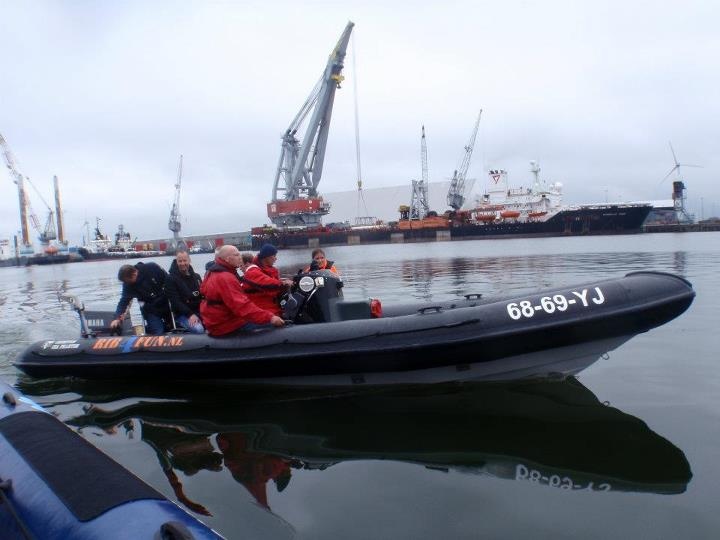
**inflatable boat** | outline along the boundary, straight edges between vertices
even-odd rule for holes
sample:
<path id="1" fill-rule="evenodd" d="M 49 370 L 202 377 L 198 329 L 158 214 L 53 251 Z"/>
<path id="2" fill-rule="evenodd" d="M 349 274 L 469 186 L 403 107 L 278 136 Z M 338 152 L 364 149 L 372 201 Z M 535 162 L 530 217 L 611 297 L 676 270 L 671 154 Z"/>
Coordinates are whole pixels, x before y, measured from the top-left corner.
<path id="1" fill-rule="evenodd" d="M 222 537 L 167 499 L 75 433 L 56 418 L 4 383 L 0 383 L 2 398 L 0 405 L 0 536 L 3 540 L 24 539 L 50 540 L 111 538 L 136 539 L 142 538 L 167 540 L 218 539 Z"/>
<path id="2" fill-rule="evenodd" d="M 690 283 L 681 277 L 657 272 L 633 272 L 623 277 L 494 300 L 485 299 L 480 295 L 467 295 L 461 299 L 438 303 L 383 306 L 380 314 L 371 301 L 344 300 L 339 279 L 328 271 L 314 271 L 296 276 L 294 290 L 285 303 L 285 314 L 291 324 L 284 328 L 243 333 L 221 338 L 175 333 L 159 336 L 109 335 L 110 312 L 85 312 L 83 304 L 75 300 L 84 338 L 40 341 L 30 346 L 14 363 L 19 369 L 34 377 L 71 376 L 90 379 L 237 380 L 286 384 L 388 384 L 400 382 L 439 382 L 444 380 L 510 378 L 576 372 L 589 362 L 634 336 L 672 320 L 688 308 L 695 294 Z"/>

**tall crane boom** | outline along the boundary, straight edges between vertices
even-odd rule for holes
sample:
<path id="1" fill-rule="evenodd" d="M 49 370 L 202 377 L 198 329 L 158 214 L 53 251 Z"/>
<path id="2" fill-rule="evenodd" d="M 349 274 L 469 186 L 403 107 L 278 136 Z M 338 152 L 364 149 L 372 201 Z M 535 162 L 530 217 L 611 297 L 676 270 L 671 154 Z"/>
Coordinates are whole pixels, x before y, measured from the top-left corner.
<path id="1" fill-rule="evenodd" d="M 428 176 L 427 149 L 425 129 L 422 125 L 421 148 L 421 155 L 422 177 L 420 181 L 412 180 L 412 190 L 410 206 L 410 210 L 408 218 L 412 220 L 414 219 L 421 220 L 427 216 L 429 211 L 428 192 Z"/>
<path id="2" fill-rule="evenodd" d="M 424 125 L 422 126 L 421 149 L 421 155 L 422 177 L 422 181 L 426 186 L 428 183 L 428 172 L 427 149 L 426 138 Z"/>
<path id="3" fill-rule="evenodd" d="M 180 155 L 178 168 L 177 179 L 175 186 L 175 192 L 173 204 L 171 209 L 169 221 L 168 225 L 169 229 L 173 234 L 172 244 L 174 249 L 181 248 L 182 240 L 179 234 L 181 230 L 180 207 L 180 199 L 182 174 L 183 156 Z"/>
<path id="4" fill-rule="evenodd" d="M 18 169 L 13 155 L 4 137 L 0 133 L 0 145 L 6 166 L 9 170 L 14 182 L 17 186 L 19 202 L 20 214 L 22 243 L 25 248 L 31 245 L 30 241 L 27 209 L 28 201 L 24 186 L 24 178 Z"/>
<path id="5" fill-rule="evenodd" d="M 59 242 L 64 245 L 68 243 L 67 242 L 65 236 L 64 218 L 62 208 L 60 194 L 58 177 L 54 176 L 53 180 L 54 184 L 55 206 L 56 210 L 57 228 L 57 237 Z"/>
<path id="6" fill-rule="evenodd" d="M 460 167 L 454 171 L 447 197 L 447 204 L 455 211 L 459 210 L 465 202 L 465 182 L 475 144 L 476 137 L 482 113 L 482 108 L 478 115 L 472 134 L 468 143 L 463 150 L 465 150 Z"/>
<path id="7" fill-rule="evenodd" d="M 26 179 L 37 195 L 45 206 L 47 211 L 47 216 L 44 228 L 40 228 L 40 223 L 33 209 L 29 199 L 26 196 L 26 201 L 31 221 L 39 236 L 40 243 L 46 246 L 53 240 L 57 239 L 57 231 L 55 221 L 55 213 L 41 193 L 27 176 Z"/>
<path id="8" fill-rule="evenodd" d="M 330 206 L 319 196 L 317 189 L 321 178 L 335 93 L 343 79 L 342 73 L 346 51 L 354 23 L 349 21 L 331 54 L 322 76 L 294 119 L 282 137 L 281 152 L 273 186 L 272 199 L 267 208 L 268 216 L 273 223 L 280 226 L 311 226 L 320 224 L 322 216 L 328 214 Z M 296 136 L 305 119 L 312 112 L 302 142 Z"/>

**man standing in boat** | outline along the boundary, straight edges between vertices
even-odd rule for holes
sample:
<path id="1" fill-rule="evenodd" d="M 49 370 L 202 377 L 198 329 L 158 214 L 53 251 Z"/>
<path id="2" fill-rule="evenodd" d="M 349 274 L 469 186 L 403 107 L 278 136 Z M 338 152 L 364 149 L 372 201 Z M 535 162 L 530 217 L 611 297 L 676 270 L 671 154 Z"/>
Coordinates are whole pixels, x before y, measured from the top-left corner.
<path id="1" fill-rule="evenodd" d="M 165 284 L 165 292 L 170 302 L 176 326 L 183 328 L 192 333 L 202 334 L 205 330 L 200 317 L 201 292 L 200 294 L 201 276 L 195 273 L 190 263 L 190 257 L 188 251 L 180 249 L 176 252 L 176 256 L 170 267 L 169 274 Z"/>
<path id="2" fill-rule="evenodd" d="M 237 272 L 242 263 L 242 257 L 240 252 L 235 246 L 228 245 L 221 247 L 216 256 L 214 263 L 208 270 L 200 290 L 204 298 L 201 303 L 200 310 L 203 321 L 208 332 L 212 336 L 223 336 L 239 330 L 252 330 L 271 327 L 280 327 L 284 325 L 283 319 L 271 312 L 255 305 L 245 293 L 241 285 L 241 279 Z"/>
<path id="3" fill-rule="evenodd" d="M 168 276 L 167 272 L 154 262 L 144 263 L 140 262 L 135 265 L 122 265 L 118 273 L 118 278 L 123 284 L 121 298 L 116 308 L 115 317 L 111 324 L 111 328 L 115 329 L 121 325 L 126 315 L 127 308 L 132 300 L 136 299 L 143 303 L 141 311 L 146 323 L 146 333 L 152 335 L 160 335 L 165 331 L 165 327 L 170 319 L 170 313 L 168 301 L 164 291 L 165 282 Z"/>

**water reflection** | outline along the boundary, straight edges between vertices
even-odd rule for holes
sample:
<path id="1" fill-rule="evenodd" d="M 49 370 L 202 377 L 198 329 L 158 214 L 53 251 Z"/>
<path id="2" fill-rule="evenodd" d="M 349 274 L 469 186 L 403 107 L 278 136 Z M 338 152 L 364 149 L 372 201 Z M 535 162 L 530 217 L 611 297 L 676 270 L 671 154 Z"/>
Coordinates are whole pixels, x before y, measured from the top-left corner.
<path id="1" fill-rule="evenodd" d="M 480 383 L 459 383 L 332 393 L 291 388 L 270 391 L 262 388 L 228 389 L 209 387 L 204 391 L 178 385 L 166 390 L 109 387 L 77 381 L 18 381 L 22 391 L 30 395 L 63 396 L 63 403 L 84 404 L 83 412 L 63 420 L 80 430 L 99 428 L 112 437 L 136 438 L 151 446 L 179 502 L 198 513 L 213 513 L 207 502 L 187 498 L 177 473 L 183 473 L 187 483 L 198 470 L 228 474 L 255 498 L 258 504 L 269 510 L 268 484 L 279 493 L 291 488 L 292 470 L 301 469 L 316 475 L 336 464 L 351 460 L 388 460 L 411 463 L 434 470 L 485 475 L 571 491 L 625 491 L 673 494 L 684 492 L 692 475 L 683 451 L 650 429 L 643 421 L 603 403 L 575 378 L 506 384 Z"/>
<path id="2" fill-rule="evenodd" d="M 390 263 L 384 263 L 382 269 L 368 269 L 363 273 L 375 286 L 375 294 L 384 293 L 383 285 L 398 280 L 395 290 L 399 287 L 415 299 L 428 301 L 440 293 L 444 295 L 461 296 L 468 293 L 506 294 L 553 287 L 574 282 L 583 279 L 592 280 L 599 276 L 622 275 L 630 271 L 654 268 L 663 269 L 681 275 L 686 274 L 686 252 L 670 252 L 666 253 L 616 253 L 609 257 L 596 253 L 580 253 L 526 256 L 521 255 L 453 257 L 449 258 L 406 259 L 395 263 L 396 268 Z M 352 283 L 352 279 L 346 284 L 352 294 L 352 287 L 365 285 Z"/>

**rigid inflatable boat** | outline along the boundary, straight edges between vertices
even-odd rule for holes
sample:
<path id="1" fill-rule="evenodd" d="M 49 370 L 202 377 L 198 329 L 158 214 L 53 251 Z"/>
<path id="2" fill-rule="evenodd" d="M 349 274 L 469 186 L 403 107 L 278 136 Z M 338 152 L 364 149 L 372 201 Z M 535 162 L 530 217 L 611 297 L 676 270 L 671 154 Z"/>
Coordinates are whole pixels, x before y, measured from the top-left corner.
<path id="1" fill-rule="evenodd" d="M 77 404 L 68 410 L 84 412 L 62 420 L 82 431 L 96 429 L 148 445 L 158 454 L 157 470 L 171 465 L 184 481 L 187 492 L 202 493 L 186 470 L 203 470 L 205 475 L 227 475 L 221 467 L 212 466 L 222 460 L 229 471 L 246 471 L 236 480 L 267 505 L 267 493 L 278 491 L 288 482 L 291 490 L 297 468 L 318 474 L 339 463 L 362 460 L 403 462 L 438 471 L 472 475 L 481 483 L 487 475 L 512 481 L 577 492 L 629 491 L 667 494 L 683 493 L 693 474 L 682 450 L 654 431 L 640 419 L 602 402 L 574 377 L 558 380 L 450 383 L 430 385 L 338 388 L 247 387 L 242 390 L 185 383 L 139 387 L 129 384 L 72 379 L 26 380 L 23 387 L 28 392 L 70 398 Z M 216 515 L 224 511 L 213 499 L 199 501 Z M 198 444 L 205 439 L 218 444 Z"/>
<path id="2" fill-rule="evenodd" d="M 1 402 L 0 409 L 0 536 L 3 540 L 26 539 L 54 540 L 103 538 L 179 540 L 204 539 L 222 539 L 219 535 L 174 504 L 75 433 L 57 419 L 4 383 L 0 383 Z"/>
<path id="3" fill-rule="evenodd" d="M 402 382 L 437 382 L 447 380 L 542 376 L 552 373 L 573 373 L 634 336 L 674 319 L 688 308 L 695 294 L 688 280 L 669 274 L 653 272 L 633 272 L 623 277 L 496 300 L 488 300 L 476 295 L 441 303 L 383 306 L 381 316 L 373 312 L 370 301 L 345 301 L 338 276 L 324 270 L 296 275 L 294 291 L 286 301 L 286 318 L 294 323 L 285 328 L 250 332 L 222 338 L 177 333 L 160 336 L 108 335 L 111 312 L 85 312 L 81 301 L 74 302 L 81 318 L 84 338 L 40 341 L 28 348 L 15 363 L 19 369 L 35 377 L 72 376 L 91 379 L 207 379 L 290 384 L 382 384 Z"/>

